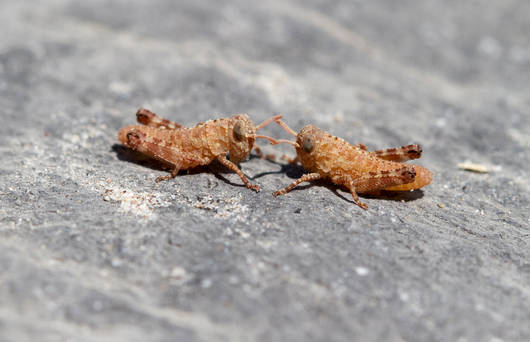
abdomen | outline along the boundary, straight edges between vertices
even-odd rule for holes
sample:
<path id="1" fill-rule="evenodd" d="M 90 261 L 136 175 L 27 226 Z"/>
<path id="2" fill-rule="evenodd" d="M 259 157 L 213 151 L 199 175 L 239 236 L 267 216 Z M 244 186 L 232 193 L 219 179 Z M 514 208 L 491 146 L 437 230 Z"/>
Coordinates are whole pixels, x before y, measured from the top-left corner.
<path id="1" fill-rule="evenodd" d="M 413 182 L 405 184 L 393 186 L 383 190 L 396 191 L 405 191 L 417 189 L 421 188 L 431 183 L 433 176 L 432 172 L 424 167 L 417 165 L 407 164 L 413 166 L 416 172 L 416 175 Z M 406 163 L 402 165 L 407 165 Z"/>

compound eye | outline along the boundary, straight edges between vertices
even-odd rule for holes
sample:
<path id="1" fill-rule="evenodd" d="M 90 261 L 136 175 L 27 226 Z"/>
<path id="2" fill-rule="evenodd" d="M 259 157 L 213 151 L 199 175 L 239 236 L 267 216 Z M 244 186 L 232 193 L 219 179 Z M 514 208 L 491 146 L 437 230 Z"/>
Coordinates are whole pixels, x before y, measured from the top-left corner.
<path id="1" fill-rule="evenodd" d="M 302 146 L 305 151 L 306 152 L 308 153 L 312 151 L 314 147 L 314 144 L 313 139 L 312 139 L 309 137 L 304 137 L 302 142 Z"/>
<path id="2" fill-rule="evenodd" d="M 245 135 L 245 126 L 243 122 L 241 121 L 237 121 L 234 126 L 233 128 L 234 134 L 237 140 L 241 141 L 244 139 Z"/>

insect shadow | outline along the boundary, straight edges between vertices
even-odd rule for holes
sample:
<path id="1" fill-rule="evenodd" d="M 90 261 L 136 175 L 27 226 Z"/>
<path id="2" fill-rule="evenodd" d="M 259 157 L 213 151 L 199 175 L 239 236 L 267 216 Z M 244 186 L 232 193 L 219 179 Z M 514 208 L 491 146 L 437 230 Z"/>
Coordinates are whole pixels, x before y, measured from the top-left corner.
<path id="1" fill-rule="evenodd" d="M 422 198 L 424 194 L 423 190 L 419 189 L 411 191 L 387 191 L 383 190 L 359 194 L 360 197 L 373 199 L 395 201 L 402 201 L 407 202 L 416 200 Z M 254 180 L 272 174 L 283 174 L 292 179 L 297 179 L 307 172 L 300 164 L 281 163 L 274 160 L 267 160 L 271 163 L 279 166 L 282 168 L 277 171 L 269 171 L 260 173 L 249 179 Z M 327 188 L 337 196 L 346 201 L 355 204 L 355 203 L 350 197 L 349 193 L 345 196 L 338 191 L 339 189 L 347 192 L 346 187 L 338 186 L 326 180 L 317 180 L 303 185 L 299 185 L 290 191 L 302 191 L 315 186 L 322 186 Z M 259 158 L 259 157 L 251 154 L 250 159 Z"/>
<path id="2" fill-rule="evenodd" d="M 170 166 L 124 146 L 119 144 L 112 145 L 112 151 L 116 153 L 119 160 L 133 163 L 158 171 L 165 171 L 171 168 Z M 376 198 L 382 200 L 403 201 L 407 202 L 422 198 L 424 195 L 423 190 L 405 191 L 400 192 L 383 190 L 378 192 L 359 194 L 364 198 Z M 233 172 L 215 160 L 209 166 L 200 166 L 187 170 L 183 170 L 178 174 L 196 174 L 206 172 L 211 172 L 218 179 L 229 185 L 244 188 L 245 184 L 236 183 L 231 181 L 222 175 L 227 174 L 232 174 Z M 268 159 L 267 162 L 280 166 L 280 170 L 263 172 L 247 178 L 254 180 L 261 178 L 268 175 L 279 174 L 283 174 L 292 179 L 298 179 L 306 172 L 302 166 L 298 164 L 283 163 Z M 322 186 L 332 191 L 335 195 L 348 202 L 354 203 L 354 201 L 340 193 L 338 189 L 344 190 L 342 187 L 332 184 L 324 180 L 319 180 L 306 184 L 300 185 L 291 191 L 301 191 L 316 186 Z M 261 158 L 257 155 L 251 154 L 249 160 Z"/>
<path id="3" fill-rule="evenodd" d="M 282 169 L 275 171 L 269 171 L 260 173 L 251 178 L 254 180 L 268 175 L 277 174 L 284 174 L 290 178 L 295 179 L 301 177 L 304 173 L 304 169 L 300 164 L 281 163 L 275 160 L 266 159 L 268 162 L 278 166 Z M 250 160 L 255 159 L 259 159 L 260 157 L 251 153 Z"/>
<path id="4" fill-rule="evenodd" d="M 154 170 L 161 171 L 165 171 L 171 167 L 161 162 L 147 156 L 146 155 L 119 144 L 114 144 L 112 147 L 112 151 L 115 152 L 119 160 L 134 163 Z"/>
<path id="5" fill-rule="evenodd" d="M 395 201 L 400 201 L 407 202 L 416 200 L 421 198 L 425 195 L 422 189 L 416 189 L 411 191 L 388 191 L 382 190 L 374 192 L 368 193 L 360 193 L 359 196 L 365 198 L 382 200 Z M 352 203 L 356 203 L 352 200 L 351 200 L 337 192 L 337 189 L 343 187 L 338 187 L 332 188 L 329 183 L 326 182 L 326 187 L 330 188 L 336 195 Z"/>
<path id="6" fill-rule="evenodd" d="M 119 144 L 113 144 L 111 150 L 116 153 L 119 160 L 128 162 L 143 166 L 156 171 L 166 171 L 172 169 L 171 165 L 166 164 L 127 147 Z M 234 172 L 215 160 L 210 165 L 200 166 L 185 170 L 180 170 L 179 175 L 193 175 L 206 172 L 213 173 L 216 178 L 232 186 L 241 187 L 245 188 L 245 184 L 236 183 L 229 180 L 221 174 L 234 174 Z"/>

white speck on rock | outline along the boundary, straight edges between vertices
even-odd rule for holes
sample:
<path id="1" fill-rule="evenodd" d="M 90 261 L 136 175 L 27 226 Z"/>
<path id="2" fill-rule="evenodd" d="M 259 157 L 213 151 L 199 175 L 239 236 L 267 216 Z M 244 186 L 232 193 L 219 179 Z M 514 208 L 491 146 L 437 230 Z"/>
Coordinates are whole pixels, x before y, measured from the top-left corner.
<path id="1" fill-rule="evenodd" d="M 247 220 L 249 210 L 247 205 L 241 204 L 243 198 L 240 193 L 236 196 L 227 198 L 215 197 L 209 194 L 208 194 L 195 201 L 185 201 L 196 208 L 215 212 L 215 218 L 231 218 L 242 222 Z"/>
<path id="2" fill-rule="evenodd" d="M 494 336 L 490 338 L 489 341 L 490 342 L 504 342 L 504 340 L 500 338 Z"/>
<path id="3" fill-rule="evenodd" d="M 399 292 L 399 297 L 401 301 L 406 302 L 409 300 L 409 296 L 408 293 L 404 292 Z"/>
<path id="4" fill-rule="evenodd" d="M 212 284 L 212 280 L 208 278 L 206 278 L 201 281 L 201 287 L 206 289 L 211 287 Z"/>
<path id="5" fill-rule="evenodd" d="M 435 125 L 440 128 L 442 128 L 446 126 L 447 124 L 447 120 L 444 118 L 439 118 L 435 121 Z"/>
<path id="6" fill-rule="evenodd" d="M 114 81 L 110 83 L 108 87 L 110 91 L 118 95 L 127 95 L 132 91 L 132 87 L 131 84 L 123 82 L 118 81 Z"/>
<path id="7" fill-rule="evenodd" d="M 147 219 L 152 219 L 156 218 L 153 208 L 169 206 L 170 202 L 164 199 L 163 194 L 155 192 L 147 193 L 149 192 L 135 192 L 131 190 L 115 187 L 107 188 L 103 194 L 103 199 L 110 202 L 115 201 L 120 203 L 120 209 L 122 212 L 131 213 L 137 216 Z"/>
<path id="8" fill-rule="evenodd" d="M 360 276 L 365 276 L 369 274 L 370 273 L 369 269 L 361 266 L 355 268 L 356 273 Z"/>
<path id="9" fill-rule="evenodd" d="M 184 278 L 187 274 L 186 270 L 183 268 L 179 266 L 175 266 L 177 267 L 173 267 L 170 273 L 170 276 L 173 278 Z"/>

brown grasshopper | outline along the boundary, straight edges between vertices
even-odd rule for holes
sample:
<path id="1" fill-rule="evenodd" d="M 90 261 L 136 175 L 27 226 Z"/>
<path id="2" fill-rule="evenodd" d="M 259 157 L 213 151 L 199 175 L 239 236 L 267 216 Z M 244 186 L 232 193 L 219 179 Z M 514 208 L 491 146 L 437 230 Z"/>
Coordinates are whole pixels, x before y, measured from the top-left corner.
<path id="1" fill-rule="evenodd" d="M 403 164 L 402 162 L 421 157 L 422 148 L 418 145 L 411 145 L 384 150 L 369 152 L 363 144 L 353 145 L 342 139 L 334 136 L 313 125 L 307 125 L 297 134 L 278 118 L 274 120 L 290 134 L 296 137 L 296 142 L 287 140 L 277 140 L 274 144 L 283 142 L 291 144 L 296 148 L 297 157 L 289 162 L 300 162 L 304 168 L 311 172 L 302 176 L 284 189 L 274 192 L 274 196 L 283 195 L 290 191 L 299 184 L 306 181 L 312 181 L 320 179 L 329 179 L 335 184 L 345 186 L 350 192 L 355 203 L 363 209 L 368 209 L 367 205 L 359 200 L 357 193 L 366 193 L 381 190 L 403 191 L 417 189 L 427 185 L 432 181 L 433 175 L 428 169 L 417 165 Z"/>
<path id="2" fill-rule="evenodd" d="M 255 127 L 247 114 L 235 115 L 231 117 L 213 120 L 188 128 L 162 118 L 146 109 L 141 108 L 137 112 L 137 121 L 144 125 L 133 125 L 122 128 L 118 134 L 118 140 L 128 147 L 172 166 L 170 175 L 158 177 L 156 182 L 173 178 L 177 175 L 179 171 L 202 165 L 208 165 L 215 159 L 238 175 L 247 188 L 259 191 L 260 187 L 255 184 L 251 184 L 236 164 L 248 157 L 253 147 L 256 138 L 263 138 L 276 143 L 276 140 L 266 136 L 256 134 L 255 132 L 282 117 L 280 115 L 272 117 Z M 226 156 L 228 152 L 230 160 Z"/>

